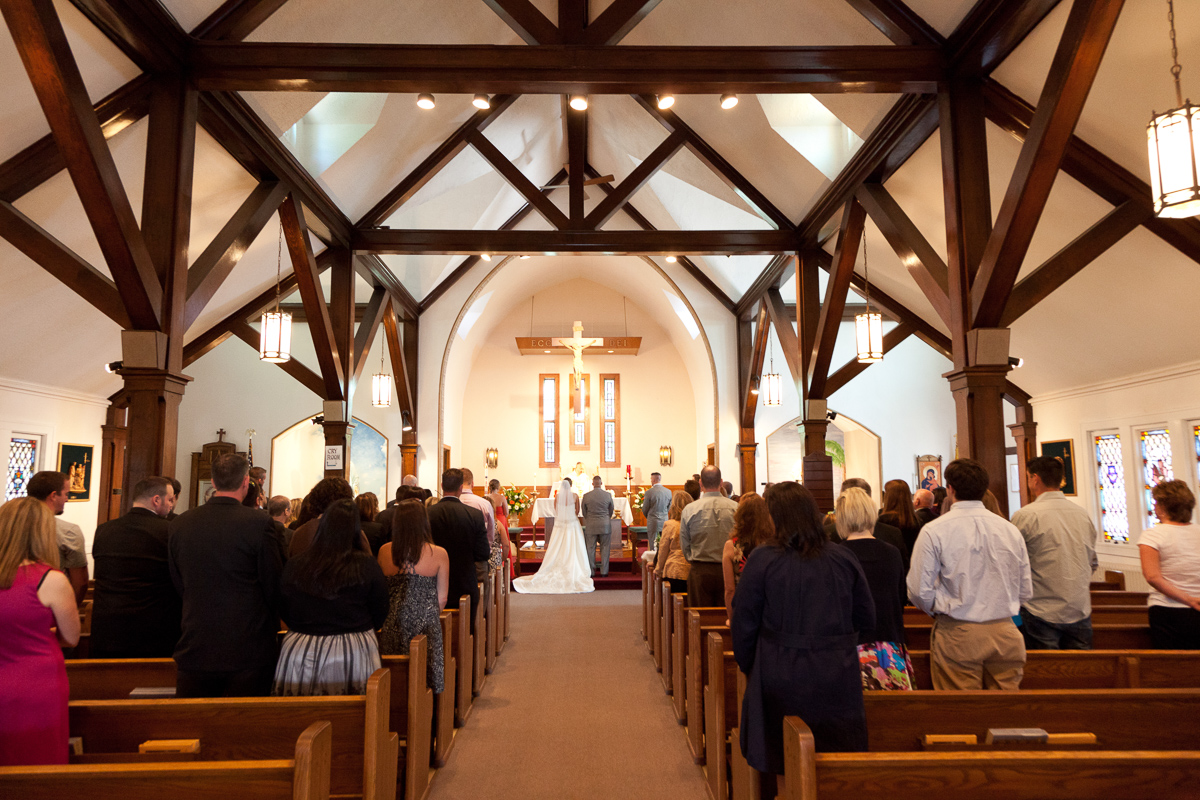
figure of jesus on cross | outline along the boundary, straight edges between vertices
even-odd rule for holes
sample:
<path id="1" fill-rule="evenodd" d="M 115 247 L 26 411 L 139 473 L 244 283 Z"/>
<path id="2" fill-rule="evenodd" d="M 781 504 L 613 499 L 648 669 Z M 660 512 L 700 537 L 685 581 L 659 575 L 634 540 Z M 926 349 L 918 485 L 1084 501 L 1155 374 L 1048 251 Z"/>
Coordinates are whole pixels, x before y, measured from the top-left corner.
<path id="1" fill-rule="evenodd" d="M 583 366 L 582 353 L 586 348 L 603 344 L 603 338 L 582 338 L 583 326 L 581 321 L 575 321 L 573 325 L 574 336 L 570 338 L 556 337 L 552 339 L 552 345 L 565 347 L 573 352 L 574 356 L 573 365 L 574 384 L 577 391 L 581 388 Z"/>

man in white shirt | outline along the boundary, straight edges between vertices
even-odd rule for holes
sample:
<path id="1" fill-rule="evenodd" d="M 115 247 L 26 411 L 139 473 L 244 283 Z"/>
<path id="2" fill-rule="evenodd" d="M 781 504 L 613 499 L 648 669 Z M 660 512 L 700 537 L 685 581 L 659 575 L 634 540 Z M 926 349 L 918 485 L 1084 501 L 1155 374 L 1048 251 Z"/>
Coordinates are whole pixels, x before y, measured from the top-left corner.
<path id="1" fill-rule="evenodd" d="M 1033 594 L 1028 556 L 1020 531 L 1005 519 L 985 509 L 981 501 L 988 487 L 988 474 L 979 462 L 960 458 L 946 467 L 944 480 L 952 506 L 948 512 L 923 527 L 914 546 L 907 582 L 908 596 L 917 607 L 934 617 L 931 639 L 931 670 L 934 689 L 1019 689 L 1026 656 L 1024 641 L 1012 618 Z"/>
<path id="2" fill-rule="evenodd" d="M 1063 463 L 1057 458 L 1043 456 L 1030 460 L 1026 466 L 1028 485 L 1036 500 L 1013 513 L 1012 520 L 1025 539 L 1032 577 L 1033 595 L 1021 608 L 1022 632 L 1027 649 L 1091 649 L 1092 636 L 1090 582 L 1098 563 L 1095 547 L 1096 531 L 1087 512 L 1066 498 L 1062 491 Z"/>

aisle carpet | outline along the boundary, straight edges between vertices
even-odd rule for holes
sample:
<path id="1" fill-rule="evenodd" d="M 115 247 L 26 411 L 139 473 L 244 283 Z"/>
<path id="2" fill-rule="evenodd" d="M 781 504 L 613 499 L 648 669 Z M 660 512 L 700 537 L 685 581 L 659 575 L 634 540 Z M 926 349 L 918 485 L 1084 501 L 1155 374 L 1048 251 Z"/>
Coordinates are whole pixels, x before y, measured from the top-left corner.
<path id="1" fill-rule="evenodd" d="M 678 725 L 640 634 L 641 597 L 639 591 L 609 591 L 580 595 L 511 595 L 511 637 L 464 727 L 460 729 L 448 764 L 435 775 L 430 800 L 458 800 L 472 796 L 498 800 L 638 798 L 669 800 L 701 799 L 707 796 L 702 771 L 691 759 L 682 727 Z"/>

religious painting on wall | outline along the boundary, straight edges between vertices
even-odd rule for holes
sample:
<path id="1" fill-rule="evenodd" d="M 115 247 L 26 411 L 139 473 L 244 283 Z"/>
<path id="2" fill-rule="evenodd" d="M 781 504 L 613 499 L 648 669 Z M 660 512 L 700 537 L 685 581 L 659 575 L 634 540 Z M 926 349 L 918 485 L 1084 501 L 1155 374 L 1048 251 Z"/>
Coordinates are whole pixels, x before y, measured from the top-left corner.
<path id="1" fill-rule="evenodd" d="M 93 451 L 93 445 L 59 443 L 57 470 L 68 475 L 69 481 L 68 502 L 81 502 L 90 500 L 90 488 L 92 471 Z"/>
<path id="2" fill-rule="evenodd" d="M 1062 490 L 1065 495 L 1073 496 L 1077 494 L 1075 481 L 1076 473 L 1073 449 L 1073 439 L 1040 442 L 1041 455 L 1057 458 L 1063 462 L 1064 472 Z"/>
<path id="3" fill-rule="evenodd" d="M 916 489 L 923 489 L 932 491 L 942 486 L 942 457 L 938 455 L 917 455 L 916 460 L 917 484 Z"/>

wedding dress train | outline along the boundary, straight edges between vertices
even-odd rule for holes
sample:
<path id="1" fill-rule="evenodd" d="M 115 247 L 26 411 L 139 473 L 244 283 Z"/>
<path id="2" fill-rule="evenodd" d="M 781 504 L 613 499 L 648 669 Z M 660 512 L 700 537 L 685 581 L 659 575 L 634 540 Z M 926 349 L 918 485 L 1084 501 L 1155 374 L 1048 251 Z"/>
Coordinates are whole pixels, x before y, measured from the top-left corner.
<path id="1" fill-rule="evenodd" d="M 568 482 L 564 481 L 558 493 L 555 505 L 555 521 L 550 543 L 546 550 L 542 563 L 535 574 L 514 579 L 513 587 L 517 592 L 535 594 L 561 594 L 590 592 L 594 590 L 589 560 L 580 523 L 575 510 L 575 496 Z"/>

